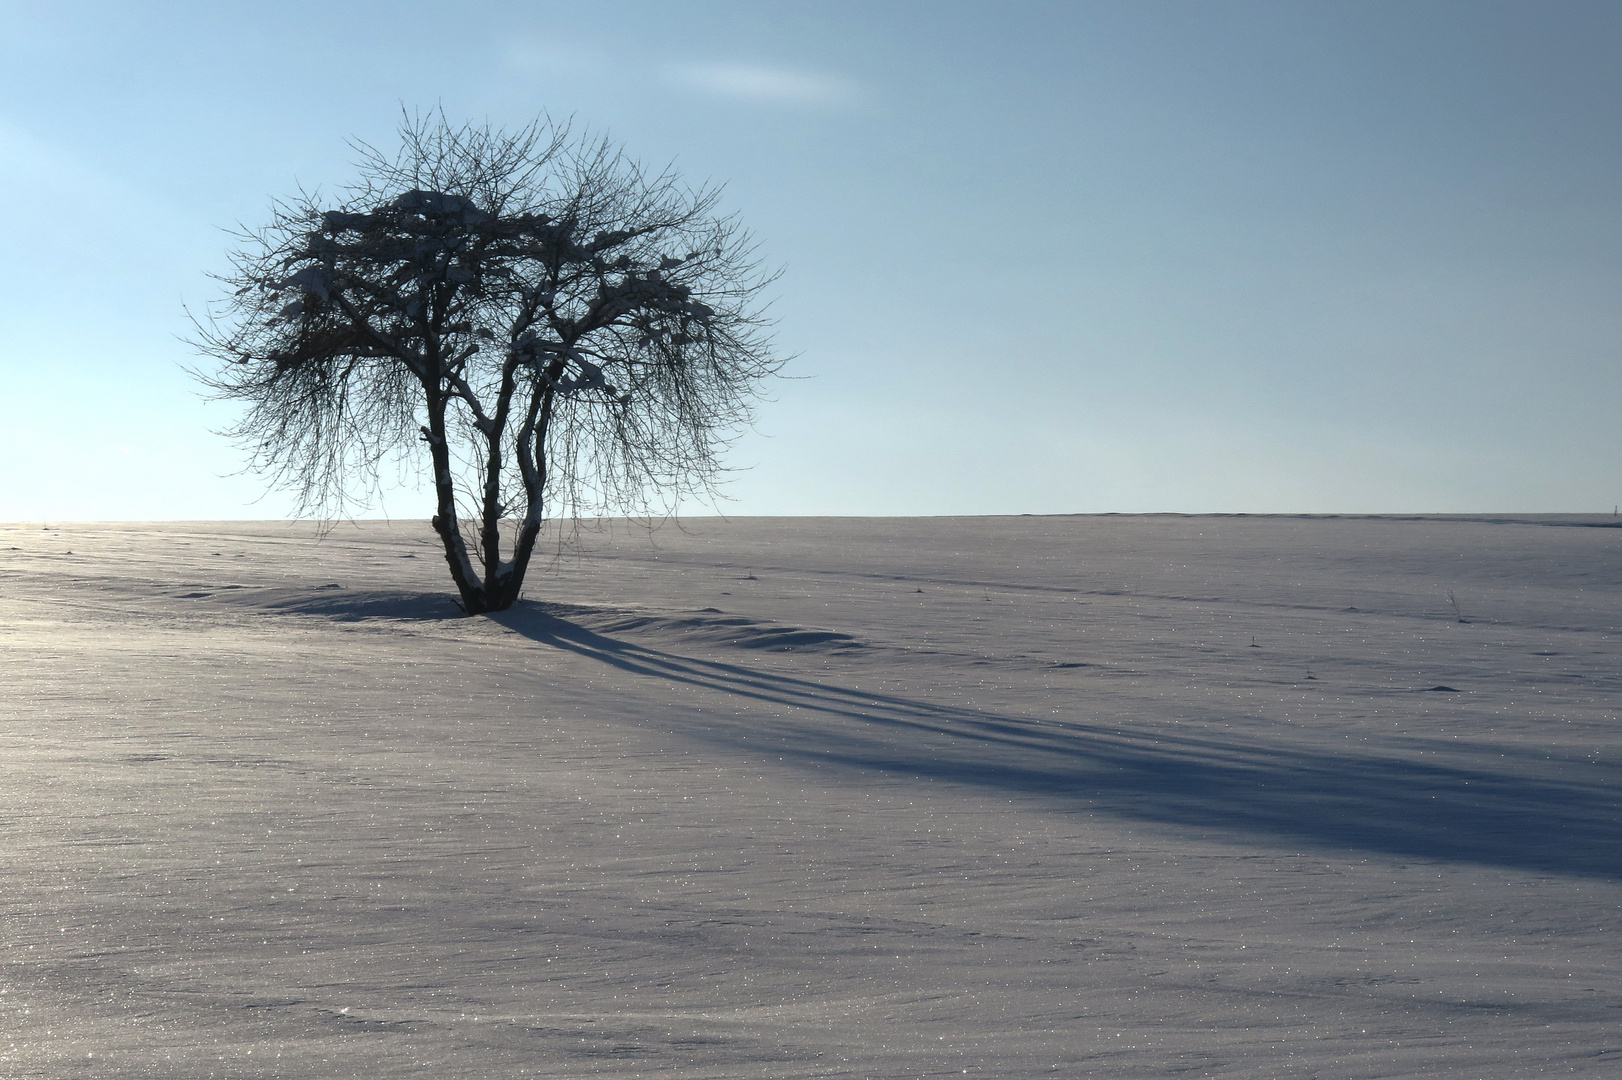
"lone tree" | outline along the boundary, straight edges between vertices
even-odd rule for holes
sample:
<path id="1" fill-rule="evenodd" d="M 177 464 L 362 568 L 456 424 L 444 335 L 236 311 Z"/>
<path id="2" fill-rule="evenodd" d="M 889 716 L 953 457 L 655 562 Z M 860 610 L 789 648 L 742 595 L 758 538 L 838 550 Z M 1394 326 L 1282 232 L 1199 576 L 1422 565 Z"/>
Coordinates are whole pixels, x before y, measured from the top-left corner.
<path id="1" fill-rule="evenodd" d="M 375 491 L 381 462 L 426 443 L 437 499 L 433 523 L 467 613 L 505 610 L 517 600 L 544 519 L 610 509 L 639 511 L 683 493 L 714 492 L 719 451 L 751 414 L 762 380 L 780 368 L 766 335 L 760 295 L 767 282 L 736 219 L 717 215 L 717 190 L 686 187 L 672 171 L 649 173 L 605 141 L 578 140 L 544 120 L 513 133 L 468 125 L 453 127 L 441 116 L 401 124 L 401 149 L 391 156 L 357 143 L 359 180 L 331 205 L 308 193 L 274 205 L 267 227 L 238 232 L 226 296 L 197 321 L 196 347 L 220 366 L 198 376 L 221 398 L 246 403 L 241 419 L 228 431 L 248 448 L 251 467 L 299 493 L 301 510 L 329 516 L 355 503 L 356 484 Z M 503 556 L 503 519 L 518 520 L 509 558 Z"/>

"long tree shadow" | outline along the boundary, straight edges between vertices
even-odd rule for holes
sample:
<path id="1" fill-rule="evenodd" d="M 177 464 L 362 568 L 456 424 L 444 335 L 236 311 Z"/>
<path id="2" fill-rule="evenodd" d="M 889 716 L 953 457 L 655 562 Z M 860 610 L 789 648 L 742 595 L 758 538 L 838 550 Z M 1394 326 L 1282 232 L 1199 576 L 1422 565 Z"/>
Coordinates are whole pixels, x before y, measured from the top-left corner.
<path id="1" fill-rule="evenodd" d="M 1540 872 L 1622 879 L 1622 797 L 1614 764 L 1570 763 L 1570 775 L 1549 780 L 1507 768 L 1419 762 L 1388 753 L 1324 752 L 1209 736 L 1141 735 L 1105 724 L 1021 717 L 844 687 L 745 666 L 672 653 L 597 633 L 542 605 L 528 604 L 494 618 L 530 639 L 594 659 L 628 674 L 699 688 L 783 709 L 770 714 L 754 709 L 734 722 L 710 712 L 685 735 L 736 747 L 746 734 L 752 747 L 769 735 L 776 753 L 820 766 L 905 775 L 1052 799 L 1062 806 L 1173 826 L 1332 849 L 1354 849 L 1407 858 L 1465 862 Z"/>

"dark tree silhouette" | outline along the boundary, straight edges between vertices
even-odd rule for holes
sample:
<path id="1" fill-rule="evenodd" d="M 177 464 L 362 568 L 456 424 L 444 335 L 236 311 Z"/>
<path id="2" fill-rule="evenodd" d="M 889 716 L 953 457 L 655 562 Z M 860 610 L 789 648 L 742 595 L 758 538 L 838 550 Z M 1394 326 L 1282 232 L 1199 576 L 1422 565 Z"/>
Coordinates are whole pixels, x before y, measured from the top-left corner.
<path id="1" fill-rule="evenodd" d="M 433 520 L 464 608 L 470 613 L 504 610 L 516 602 L 544 520 L 612 509 L 643 512 L 685 493 L 714 492 L 720 448 L 750 417 L 763 379 L 778 371 L 759 301 L 765 284 L 748 237 L 731 217 L 717 216 L 717 189 L 686 187 L 673 172 L 649 173 L 605 141 L 580 140 L 542 120 L 516 133 L 450 124 L 442 116 L 402 123 L 400 151 L 391 156 L 357 143 L 359 181 L 330 206 L 311 193 L 274 204 L 268 226 L 238 232 L 232 272 L 220 277 L 231 293 L 197 321 L 196 346 L 220 366 L 197 375 L 220 397 L 246 404 L 230 431 L 249 450 L 251 467 L 298 492 L 301 510 L 330 518 L 377 489 L 380 463 L 425 442 L 438 500 Z M 502 520 L 511 518 L 510 552 L 504 559 Z"/>

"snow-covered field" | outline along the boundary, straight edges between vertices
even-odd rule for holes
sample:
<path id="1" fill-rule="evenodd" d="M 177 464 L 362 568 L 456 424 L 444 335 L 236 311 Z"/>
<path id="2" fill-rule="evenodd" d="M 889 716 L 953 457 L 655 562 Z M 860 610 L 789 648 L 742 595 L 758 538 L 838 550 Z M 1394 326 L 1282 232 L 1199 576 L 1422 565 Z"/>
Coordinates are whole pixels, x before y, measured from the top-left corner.
<path id="1" fill-rule="evenodd" d="M 536 568 L 524 607 L 494 618 L 458 618 L 431 532 L 416 521 L 343 526 L 318 543 L 307 524 L 0 525 L 0 1077 L 1348 1077 L 1622 1076 L 1622 530 L 1613 518 L 1057 518 L 693 521 L 649 535 L 622 523 L 586 539 L 592 556 Z"/>

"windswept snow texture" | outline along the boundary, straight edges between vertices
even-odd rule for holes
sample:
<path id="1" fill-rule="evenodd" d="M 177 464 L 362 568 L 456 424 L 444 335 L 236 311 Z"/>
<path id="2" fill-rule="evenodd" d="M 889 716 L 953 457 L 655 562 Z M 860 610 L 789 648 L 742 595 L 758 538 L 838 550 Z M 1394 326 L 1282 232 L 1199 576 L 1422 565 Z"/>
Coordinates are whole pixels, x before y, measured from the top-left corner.
<path id="1" fill-rule="evenodd" d="M 649 534 L 619 522 L 585 538 L 592 555 L 534 571 L 528 603 L 499 617 L 460 618 L 432 532 L 422 523 L 343 525 L 320 542 L 304 524 L 0 526 L 0 1077 L 396 1077 L 1437 1077 L 1622 1076 L 1622 739 L 1622 532 L 1611 518 L 1077 518 L 693 521 Z"/>

